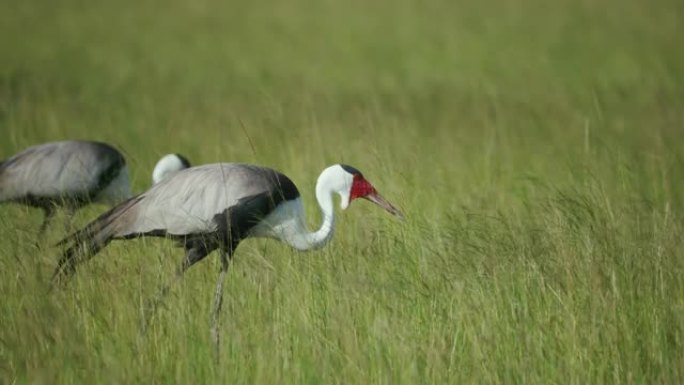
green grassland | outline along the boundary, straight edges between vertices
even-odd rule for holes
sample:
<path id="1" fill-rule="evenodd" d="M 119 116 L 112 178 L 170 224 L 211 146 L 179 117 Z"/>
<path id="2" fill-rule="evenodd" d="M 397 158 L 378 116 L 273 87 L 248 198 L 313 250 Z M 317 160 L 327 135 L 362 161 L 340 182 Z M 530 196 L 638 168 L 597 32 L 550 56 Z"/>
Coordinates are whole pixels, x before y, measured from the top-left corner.
<path id="1" fill-rule="evenodd" d="M 684 376 L 684 64 L 684 4 L 679 0 L 531 0 L 509 1 L 328 0 L 248 1 L 184 0 L 59 1 L 7 0 L 0 2 L 0 159 L 35 143 L 66 138 L 89 138 L 111 142 L 126 152 L 136 192 L 149 187 L 153 163 L 166 152 L 181 152 L 197 164 L 224 161 L 250 162 L 275 167 L 290 176 L 301 189 L 312 229 L 320 219 L 313 192 L 317 174 L 329 164 L 344 162 L 359 168 L 408 218 L 402 223 L 362 200 L 339 214 L 336 238 L 323 250 L 300 254 L 272 240 L 247 240 L 239 246 L 228 276 L 221 325 L 220 364 L 215 364 L 208 326 L 219 259 L 214 255 L 192 268 L 171 292 L 147 334 L 141 334 L 142 307 L 171 276 L 183 253 L 169 241 L 154 238 L 112 243 L 61 289 L 49 292 L 47 283 L 60 251 L 51 245 L 65 235 L 59 220 L 39 246 L 35 245 L 41 212 L 13 205 L 0 205 L 0 384 L 164 384 L 247 383 L 282 384 L 450 383 L 459 384 L 680 384 Z M 94 206 L 76 215 L 80 227 L 107 207 Z"/>

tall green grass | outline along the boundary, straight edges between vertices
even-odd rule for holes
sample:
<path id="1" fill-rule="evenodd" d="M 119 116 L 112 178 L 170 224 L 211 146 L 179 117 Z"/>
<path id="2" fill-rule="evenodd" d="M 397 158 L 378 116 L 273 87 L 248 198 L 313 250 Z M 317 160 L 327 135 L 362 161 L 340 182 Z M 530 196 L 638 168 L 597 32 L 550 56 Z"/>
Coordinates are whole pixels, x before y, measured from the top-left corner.
<path id="1" fill-rule="evenodd" d="M 65 138 L 90 138 L 112 142 L 126 153 L 137 192 L 149 187 L 153 163 L 165 152 L 181 152 L 197 164 L 224 161 L 254 162 L 283 170 L 301 189 L 313 227 L 319 223 L 313 188 L 318 173 L 329 164 L 343 162 L 359 167 L 384 195 L 403 209 L 408 219 L 401 223 L 363 201 L 340 213 L 336 237 L 326 249 L 303 254 L 270 240 L 247 240 L 238 247 L 227 281 L 221 327 L 220 364 L 215 365 L 209 332 L 210 311 L 219 264 L 214 255 L 191 269 L 172 291 L 149 332 L 140 334 L 143 305 L 171 275 L 182 254 L 171 242 L 153 238 L 114 243 L 83 267 L 67 287 L 49 293 L 47 281 L 60 251 L 50 246 L 64 235 L 59 220 L 39 247 L 34 246 L 41 213 L 18 206 L 0 205 L 0 383 L 319 383 L 678 384 L 684 376 L 684 253 L 682 249 L 684 178 L 684 9 L 679 1 L 425 1 L 152 1 L 87 2 L 23 0 L 0 4 L 0 159 L 34 143 Z M 97 205 L 76 215 L 81 226 L 106 208 Z"/>

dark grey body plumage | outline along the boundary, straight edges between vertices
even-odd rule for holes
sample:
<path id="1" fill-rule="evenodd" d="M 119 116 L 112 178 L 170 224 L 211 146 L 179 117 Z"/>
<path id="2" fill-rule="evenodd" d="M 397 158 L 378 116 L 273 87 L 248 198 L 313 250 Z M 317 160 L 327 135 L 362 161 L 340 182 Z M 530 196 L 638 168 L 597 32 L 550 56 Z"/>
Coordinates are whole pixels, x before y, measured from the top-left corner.
<path id="1" fill-rule="evenodd" d="M 250 165 L 234 163 L 222 163 L 194 167 L 180 171 L 141 194 L 123 202 L 102 215 L 83 229 L 62 240 L 60 244 L 67 246 L 60 260 L 56 275 L 73 273 L 77 262 L 91 257 L 113 240 L 149 236 L 171 238 L 185 249 L 186 257 L 181 269 L 186 269 L 216 249 L 220 249 L 230 256 L 240 241 L 248 236 L 250 230 L 284 201 L 298 199 L 299 193 L 293 182 L 286 176 L 272 169 Z"/>
<path id="2" fill-rule="evenodd" d="M 110 202 L 127 198 L 130 194 L 127 175 L 120 175 L 125 172 L 126 160 L 120 152 L 108 144 L 99 142 L 72 140 L 46 143 L 30 147 L 0 163 L 0 202 L 13 202 L 43 209 L 46 215 L 41 231 L 45 228 L 56 207 L 67 207 L 71 212 L 101 198 Z M 108 187 L 119 177 L 125 182 L 121 194 L 109 194 Z"/>

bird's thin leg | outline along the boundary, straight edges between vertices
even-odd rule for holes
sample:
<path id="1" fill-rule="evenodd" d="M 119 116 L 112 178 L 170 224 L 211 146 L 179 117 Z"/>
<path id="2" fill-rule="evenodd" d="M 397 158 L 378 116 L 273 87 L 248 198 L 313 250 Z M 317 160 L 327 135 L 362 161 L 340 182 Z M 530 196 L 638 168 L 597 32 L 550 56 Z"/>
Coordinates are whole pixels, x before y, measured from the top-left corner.
<path id="1" fill-rule="evenodd" d="M 65 236 L 70 234 L 72 227 L 72 223 L 76 210 L 76 208 L 71 206 L 66 206 L 65 211 L 64 227 L 65 231 Z"/>
<path id="2" fill-rule="evenodd" d="M 38 240 L 36 242 L 36 246 L 40 246 L 40 242 L 44 237 L 47 227 L 54 217 L 55 211 L 54 207 L 52 205 L 48 205 L 43 208 L 44 212 L 44 219 L 39 229 Z"/>
<path id="3" fill-rule="evenodd" d="M 208 250 L 207 247 L 201 246 L 203 247 L 197 247 L 186 249 L 186 256 L 182 263 L 178 268 L 172 280 L 162 287 L 152 301 L 148 303 L 144 310 L 145 314 L 143 322 L 143 330 L 145 332 L 156 312 L 156 310 L 163 300 L 172 286 L 174 286 L 183 276 L 186 270 L 196 263 L 203 259 L 212 250 Z"/>
<path id="4" fill-rule="evenodd" d="M 214 306 L 212 318 L 211 333 L 212 340 L 214 344 L 215 355 L 217 362 L 219 358 L 219 344 L 220 340 L 219 325 L 219 316 L 222 305 L 223 293 L 223 284 L 226 273 L 228 269 L 230 258 L 230 253 L 226 251 L 222 251 L 221 256 L 221 269 L 220 271 L 214 298 Z"/>

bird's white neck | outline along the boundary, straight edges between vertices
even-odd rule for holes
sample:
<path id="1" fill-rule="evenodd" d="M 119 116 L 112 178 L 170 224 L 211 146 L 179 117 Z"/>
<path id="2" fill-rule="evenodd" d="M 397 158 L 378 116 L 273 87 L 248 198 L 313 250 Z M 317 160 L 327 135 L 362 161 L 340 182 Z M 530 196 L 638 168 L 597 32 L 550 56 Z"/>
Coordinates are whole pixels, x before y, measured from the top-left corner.
<path id="1" fill-rule="evenodd" d="M 342 207 L 346 207 L 349 200 L 347 181 L 340 182 L 340 176 L 335 174 L 339 171 L 326 169 L 317 180 L 315 194 L 322 213 L 322 223 L 319 229 L 313 232 L 309 230 L 305 220 L 304 209 L 301 198 L 283 202 L 258 226 L 252 232 L 252 236 L 263 236 L 276 238 L 281 240 L 298 250 L 310 250 L 322 247 L 330 241 L 334 234 L 335 223 L 333 194 L 339 194 L 342 199 Z"/>
<path id="2" fill-rule="evenodd" d="M 317 180 L 315 194 L 322 213 L 322 223 L 319 229 L 313 232 L 308 229 L 305 218 L 303 205 L 300 198 L 283 202 L 252 231 L 252 236 L 263 236 L 276 238 L 281 240 L 298 250 L 307 250 L 319 248 L 323 246 L 333 238 L 335 225 L 333 194 L 338 194 L 341 198 L 341 207 L 346 209 L 350 200 L 350 187 L 354 177 L 337 164 L 324 170 Z"/>
<path id="3" fill-rule="evenodd" d="M 322 224 L 318 230 L 314 232 L 307 232 L 306 236 L 309 249 L 315 249 L 324 246 L 327 242 L 331 240 L 334 234 L 335 222 L 334 212 L 333 191 L 329 188 L 321 183 L 317 183 L 316 190 L 316 198 L 320 207 L 322 216 Z"/>
<path id="4" fill-rule="evenodd" d="M 333 191 L 318 181 L 316 188 L 316 197 L 322 213 L 322 224 L 318 230 L 311 232 L 306 224 L 304 209 L 301 198 L 285 203 L 273 216 L 270 221 L 272 224 L 270 228 L 274 236 L 287 243 L 294 248 L 302 251 L 321 248 L 331 240 L 334 234 L 335 221 L 334 212 Z M 280 222 L 278 225 L 273 222 Z"/>

